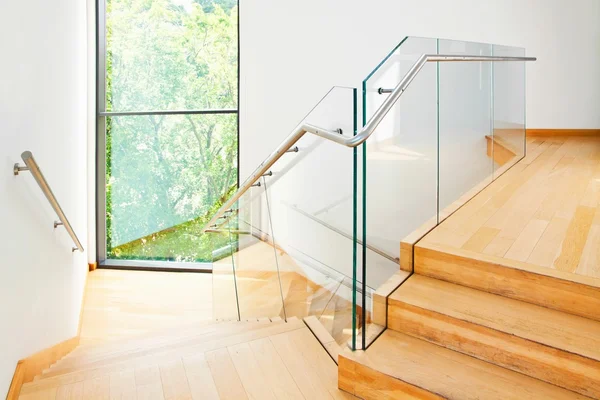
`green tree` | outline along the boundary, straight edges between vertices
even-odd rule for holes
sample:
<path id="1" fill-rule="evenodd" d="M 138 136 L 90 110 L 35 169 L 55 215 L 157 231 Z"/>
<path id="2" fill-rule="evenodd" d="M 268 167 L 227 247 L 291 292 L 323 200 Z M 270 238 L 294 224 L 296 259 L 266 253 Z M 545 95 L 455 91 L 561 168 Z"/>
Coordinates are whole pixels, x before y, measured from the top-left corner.
<path id="1" fill-rule="evenodd" d="M 200 228 L 237 183 L 237 114 L 197 115 L 166 115 L 119 116 L 107 119 L 107 236 L 109 257 L 164 259 L 184 261 L 210 260 L 210 245 L 208 236 L 200 234 Z M 200 2 L 179 2 L 167 0 L 108 0 L 107 5 L 107 111 L 126 111 L 217 109 L 236 109 L 237 103 L 237 5 L 232 1 Z"/>

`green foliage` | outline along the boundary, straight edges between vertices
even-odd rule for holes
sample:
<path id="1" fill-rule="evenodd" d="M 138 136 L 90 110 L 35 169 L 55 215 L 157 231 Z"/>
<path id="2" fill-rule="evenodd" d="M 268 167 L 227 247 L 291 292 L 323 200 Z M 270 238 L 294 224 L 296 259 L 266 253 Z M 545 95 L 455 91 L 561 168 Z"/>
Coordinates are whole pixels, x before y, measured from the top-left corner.
<path id="1" fill-rule="evenodd" d="M 220 6 L 223 10 L 228 11 L 237 6 L 237 0 L 193 0 L 197 3 L 202 7 L 205 12 L 213 12 L 216 6 Z"/>
<path id="2" fill-rule="evenodd" d="M 107 249 L 109 258 L 160 259 L 183 261 L 205 261 L 211 259 L 212 244 L 209 237 L 200 233 L 201 228 L 235 186 L 237 181 L 237 114 L 197 115 L 178 115 L 124 116 L 107 118 Z M 168 0 L 108 0 L 107 5 L 107 111 L 126 111 L 212 109 L 237 108 L 237 5 L 230 1 L 200 2 Z"/>

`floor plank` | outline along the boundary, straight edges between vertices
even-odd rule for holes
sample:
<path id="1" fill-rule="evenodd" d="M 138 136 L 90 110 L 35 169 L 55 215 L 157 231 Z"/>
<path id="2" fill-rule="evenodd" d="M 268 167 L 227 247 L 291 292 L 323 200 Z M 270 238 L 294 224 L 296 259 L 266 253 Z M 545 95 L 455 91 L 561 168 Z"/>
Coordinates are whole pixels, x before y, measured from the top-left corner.
<path id="1" fill-rule="evenodd" d="M 109 376 L 105 376 L 86 380 L 83 384 L 83 396 L 85 399 L 96 400 L 108 400 L 110 397 L 110 380 Z"/>
<path id="2" fill-rule="evenodd" d="M 575 214 L 567 230 L 565 238 L 563 242 L 562 250 L 554 265 L 556 269 L 570 272 L 574 272 L 579 264 L 583 251 L 592 223 L 596 209 L 590 207 L 580 206 L 576 208 Z"/>
<path id="3" fill-rule="evenodd" d="M 199 354 L 188 356 L 183 358 L 184 367 L 185 369 L 193 400 L 214 400 L 219 399 L 218 392 L 212 376 L 210 368 L 208 364 L 204 353 L 199 353 Z"/>
<path id="4" fill-rule="evenodd" d="M 118 399 L 126 400 L 131 399 L 136 397 L 136 386 L 135 375 L 134 370 L 127 370 L 125 371 L 121 371 L 115 372 L 110 375 L 110 396 L 111 400 Z"/>
<path id="5" fill-rule="evenodd" d="M 309 360 L 306 354 L 307 350 L 297 346 L 291 335 L 286 334 L 272 336 L 270 339 L 274 347 L 284 363 L 303 395 L 307 399 L 331 399 L 333 398 L 325 385 L 323 384 L 315 367 Z"/>
<path id="6" fill-rule="evenodd" d="M 527 260 L 548 225 L 548 222 L 543 220 L 531 219 L 506 253 L 505 257 L 510 259 L 522 261 Z"/>
<path id="7" fill-rule="evenodd" d="M 264 375 L 267 382 L 271 382 L 271 389 L 277 399 L 304 399 L 300 390 L 269 338 L 264 338 L 248 343 Z"/>
<path id="8" fill-rule="evenodd" d="M 247 394 L 250 399 L 255 399 L 276 400 L 270 386 L 262 384 L 267 381 L 248 343 L 242 343 L 237 345 L 228 347 L 228 352 L 237 371 L 243 386 Z"/>
<path id="9" fill-rule="evenodd" d="M 190 388 L 188 384 L 186 373 L 181 358 L 173 361 L 165 363 L 159 365 L 161 381 L 162 383 L 165 400 L 175 400 L 192 399 Z"/>
<path id="10" fill-rule="evenodd" d="M 134 372 L 137 396 L 138 399 L 157 400 L 165 399 L 158 365 L 150 365 L 152 366 L 147 366 L 135 368 Z"/>
<path id="11" fill-rule="evenodd" d="M 75 383 L 64 385 L 59 387 L 56 393 L 56 400 L 84 400 L 83 393 L 83 382 L 75 382 Z"/>
<path id="12" fill-rule="evenodd" d="M 206 353 L 206 359 L 212 374 L 220 399 L 225 400 L 246 399 L 248 398 L 238 373 L 232 361 L 227 348 L 224 348 Z"/>

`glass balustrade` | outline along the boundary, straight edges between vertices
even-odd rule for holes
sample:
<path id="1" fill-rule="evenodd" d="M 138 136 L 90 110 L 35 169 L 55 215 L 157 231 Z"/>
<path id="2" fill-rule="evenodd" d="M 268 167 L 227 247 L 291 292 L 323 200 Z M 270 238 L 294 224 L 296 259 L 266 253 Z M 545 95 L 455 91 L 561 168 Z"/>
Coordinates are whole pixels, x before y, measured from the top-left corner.
<path id="1" fill-rule="evenodd" d="M 213 243 L 221 243 L 224 237 L 231 237 L 230 245 L 215 250 L 214 276 L 215 280 L 215 314 L 232 316 L 238 311 L 240 319 L 279 317 L 284 318 L 314 316 L 339 343 L 346 343 L 352 336 L 352 310 L 355 276 L 355 246 L 356 215 L 355 180 L 356 149 L 340 145 L 312 134 L 305 134 L 265 172 L 249 191 L 209 230 L 214 236 Z M 301 122 L 330 130 L 344 136 L 352 136 L 356 130 L 356 103 L 357 89 L 334 86 Z M 235 297 L 238 303 L 229 306 Z M 230 296 L 233 289 L 238 296 Z"/>
<path id="2" fill-rule="evenodd" d="M 525 140 L 524 61 L 482 61 L 430 62 L 426 63 L 368 140 L 362 145 L 364 186 L 362 207 L 364 230 L 358 240 L 365 244 L 366 287 L 380 288 L 380 282 L 393 275 L 390 271 L 377 267 L 366 249 L 370 246 L 377 248 L 387 255 L 400 260 L 401 269 L 412 272 L 412 244 L 441 222 L 482 189 L 524 156 Z M 525 56 L 524 49 L 478 43 L 429 38 L 407 37 L 363 80 L 363 124 L 367 124 L 375 112 L 423 54 L 465 56 Z M 362 346 L 367 346 L 381 328 L 364 319 L 363 325 L 356 327 L 357 331 L 368 332 Z M 372 308 L 367 296 L 362 301 Z M 378 321 L 386 320 L 376 315 Z"/>
<path id="3" fill-rule="evenodd" d="M 291 145 L 280 150 L 270 168 L 254 178 L 254 186 L 243 194 L 208 230 L 212 235 L 215 317 L 224 319 L 299 318 L 314 317 L 339 344 L 355 349 L 365 349 L 386 327 L 385 296 L 395 289 L 393 276 L 412 273 L 412 244 L 524 156 L 525 142 L 525 83 L 524 62 L 487 59 L 446 62 L 438 56 L 524 57 L 524 49 L 485 44 L 437 39 L 407 37 L 383 59 L 362 83 L 362 95 L 359 100 L 355 88 L 333 87 L 301 122 L 349 139 L 358 132 L 357 110 L 362 110 L 362 126 L 366 125 L 424 54 L 439 57 L 424 65 L 365 142 L 355 148 L 307 132 Z"/>

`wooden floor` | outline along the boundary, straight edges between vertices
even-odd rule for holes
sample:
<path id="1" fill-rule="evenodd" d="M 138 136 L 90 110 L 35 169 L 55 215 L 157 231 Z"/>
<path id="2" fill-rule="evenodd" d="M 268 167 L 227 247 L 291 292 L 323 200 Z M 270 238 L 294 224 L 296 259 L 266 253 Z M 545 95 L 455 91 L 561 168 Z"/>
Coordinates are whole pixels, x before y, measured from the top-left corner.
<path id="1" fill-rule="evenodd" d="M 62 360 L 43 377 L 23 386 L 20 399 L 153 399 L 342 399 L 353 397 L 337 389 L 337 366 L 302 322 L 297 320 L 287 323 L 282 322 L 255 324 L 242 322 L 224 323 L 222 336 L 213 329 L 211 335 L 201 331 L 196 339 L 185 338 L 186 348 L 164 351 L 165 343 L 156 341 L 152 351 L 159 355 L 148 354 L 138 355 L 140 344 L 135 348 L 106 347 L 102 352 L 90 352 L 90 347 Z M 231 325 L 247 325 L 247 329 L 236 327 Z"/>
<path id="2" fill-rule="evenodd" d="M 201 273 L 180 273 L 145 271 L 130 271 L 98 269 L 89 273 L 82 316 L 80 344 L 85 345 L 129 338 L 175 326 L 183 326 L 212 320 L 212 275 Z"/>
<path id="3" fill-rule="evenodd" d="M 104 270 L 97 270 L 89 274 L 83 318 L 81 345 L 21 389 L 21 399 L 245 399 L 336 399 L 353 397 L 337 389 L 337 365 L 300 318 L 289 318 L 287 323 L 277 317 L 251 321 L 213 322 L 212 317 L 212 275 L 202 274 Z"/>
<path id="4" fill-rule="evenodd" d="M 513 266 L 522 263 L 549 268 L 558 273 L 575 274 L 587 278 L 586 283 L 600 287 L 600 137 L 536 137 L 527 140 L 527 156 L 457 211 L 419 242 L 419 247 L 434 247 L 451 252 L 461 251 L 495 257 L 498 263 L 508 263 Z"/>

